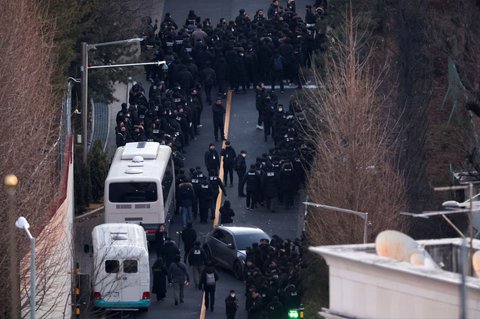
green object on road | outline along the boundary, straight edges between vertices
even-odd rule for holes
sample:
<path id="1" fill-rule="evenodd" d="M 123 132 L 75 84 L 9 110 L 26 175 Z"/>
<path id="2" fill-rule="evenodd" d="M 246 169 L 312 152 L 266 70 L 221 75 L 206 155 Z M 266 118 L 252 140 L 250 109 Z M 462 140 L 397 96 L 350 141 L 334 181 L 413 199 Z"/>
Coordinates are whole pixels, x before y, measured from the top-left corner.
<path id="1" fill-rule="evenodd" d="M 293 310 L 289 310 L 288 313 L 288 318 L 300 318 L 299 313 L 300 312 L 296 309 L 291 309 Z"/>

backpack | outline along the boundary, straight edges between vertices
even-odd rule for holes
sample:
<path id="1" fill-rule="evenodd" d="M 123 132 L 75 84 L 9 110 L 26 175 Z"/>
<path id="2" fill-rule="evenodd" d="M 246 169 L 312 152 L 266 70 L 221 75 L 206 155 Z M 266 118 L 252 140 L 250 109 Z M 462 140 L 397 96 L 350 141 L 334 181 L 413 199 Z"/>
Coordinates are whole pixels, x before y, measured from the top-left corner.
<path id="1" fill-rule="evenodd" d="M 213 273 L 206 273 L 206 284 L 207 286 L 211 286 L 215 285 L 215 274 Z"/>
<path id="2" fill-rule="evenodd" d="M 240 170 L 242 167 L 242 157 L 241 155 L 237 155 L 237 157 L 235 159 L 234 169 L 236 170 Z"/>
<path id="3" fill-rule="evenodd" d="M 279 71 L 283 70 L 283 59 L 281 55 L 279 55 L 273 59 L 273 68 L 275 71 Z"/>

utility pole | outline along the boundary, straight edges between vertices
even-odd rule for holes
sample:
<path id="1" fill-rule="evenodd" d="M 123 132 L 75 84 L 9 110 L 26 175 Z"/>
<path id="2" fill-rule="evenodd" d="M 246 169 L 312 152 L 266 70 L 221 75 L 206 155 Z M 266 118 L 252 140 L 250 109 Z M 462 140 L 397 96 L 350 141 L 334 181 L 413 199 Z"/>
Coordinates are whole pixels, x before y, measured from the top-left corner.
<path id="1" fill-rule="evenodd" d="M 81 43 L 82 49 L 82 64 L 81 68 L 82 76 L 82 99 L 81 97 L 82 102 L 82 106 L 83 132 L 82 136 L 83 150 L 83 163 L 85 164 L 87 163 L 88 145 L 87 137 L 88 131 L 87 123 L 88 125 L 88 45 L 85 41 Z"/>
<path id="2" fill-rule="evenodd" d="M 9 299 L 10 301 L 9 318 L 16 319 L 20 318 L 19 275 L 18 277 L 17 244 L 15 226 L 15 200 L 16 188 L 18 184 L 18 179 L 14 174 L 5 175 L 4 181 L 4 185 L 6 189 L 8 197 L 8 203 L 7 218 L 9 237 L 8 241 L 9 269 Z"/>

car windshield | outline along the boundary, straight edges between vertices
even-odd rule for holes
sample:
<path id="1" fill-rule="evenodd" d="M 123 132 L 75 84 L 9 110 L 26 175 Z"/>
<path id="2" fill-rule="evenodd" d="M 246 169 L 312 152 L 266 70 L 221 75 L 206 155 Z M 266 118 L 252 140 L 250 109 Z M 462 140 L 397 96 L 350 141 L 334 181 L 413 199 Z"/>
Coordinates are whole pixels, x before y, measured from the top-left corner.
<path id="1" fill-rule="evenodd" d="M 250 246 L 254 243 L 259 243 L 260 239 L 265 238 L 270 238 L 265 233 L 261 232 L 257 232 L 253 233 L 237 234 L 235 236 L 236 245 L 236 249 L 239 250 L 244 250 L 249 246 Z"/>

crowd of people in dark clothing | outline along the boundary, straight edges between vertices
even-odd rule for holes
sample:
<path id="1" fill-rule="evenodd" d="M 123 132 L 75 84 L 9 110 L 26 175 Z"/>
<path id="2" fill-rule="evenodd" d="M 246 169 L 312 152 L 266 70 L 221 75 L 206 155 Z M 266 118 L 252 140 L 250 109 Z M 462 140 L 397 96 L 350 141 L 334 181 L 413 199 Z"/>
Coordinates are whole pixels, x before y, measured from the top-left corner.
<path id="1" fill-rule="evenodd" d="M 265 239 L 260 240 L 260 243 L 253 243 L 251 247 L 247 248 L 246 255 L 246 260 L 244 272 L 246 303 L 245 307 L 248 313 L 248 319 L 281 319 L 287 317 L 288 310 L 300 308 L 302 288 L 299 271 L 302 266 L 302 247 L 300 241 L 284 240 L 274 234 L 271 240 Z"/>
<path id="2" fill-rule="evenodd" d="M 212 283 L 218 281 L 218 275 L 205 254 L 191 224 L 198 218 L 201 223 L 207 223 L 208 217 L 214 220 L 217 198 L 220 191 L 225 195 L 228 186 L 233 187 L 234 171 L 238 182 L 238 197 L 245 197 L 247 211 L 263 207 L 274 213 L 276 203 L 284 204 L 287 209 L 293 207 L 295 193 L 304 182 L 313 155 L 312 148 L 302 140 L 300 127 L 305 119 L 299 101 L 292 95 L 288 106 L 281 105 L 276 90 L 277 84 L 282 95 L 286 82 L 299 88 L 303 85 L 298 69 L 309 65 L 312 52 L 321 46 L 326 33 L 319 27 L 325 13 L 326 1 L 317 0 L 313 6 L 307 6 L 305 20 L 297 14 L 294 0 L 287 0 L 285 8 L 276 0 L 272 0 L 266 13 L 260 8 L 251 19 L 243 8 L 232 22 L 222 19 L 215 25 L 209 18 L 202 19 L 191 9 L 184 24 L 180 26 L 168 12 L 160 25 L 147 17 L 142 23 L 142 55 L 153 61 L 166 61 L 162 66 L 145 66 L 146 78 L 151 83 L 148 94 L 140 83 L 135 83 L 129 91 L 128 104 L 124 102 L 116 118 L 116 146 L 124 146 L 127 142 L 154 141 L 171 146 L 175 165 L 177 208 L 183 226 L 184 258 L 180 258 L 180 249 L 168 235 L 163 224 L 156 234 L 155 244 L 158 260 L 153 264 L 154 285 L 152 289 L 159 301 L 165 297 L 167 283 L 172 284 L 175 294 L 175 305 L 182 303 L 184 286 L 190 282 L 186 264 L 190 266 L 194 287 L 205 291 L 207 308 L 214 309 L 215 289 Z M 271 242 L 264 240 L 247 249 L 244 278 L 246 285 L 246 308 L 249 318 L 283 318 L 290 307 L 298 307 L 301 290 L 298 273 L 302 261 L 301 244 L 273 236 Z M 236 152 L 231 142 L 225 139 L 224 124 L 225 108 L 223 104 L 228 88 L 240 94 L 252 89 L 255 93 L 255 106 L 258 113 L 257 129 L 262 130 L 264 141 L 273 140 L 275 146 L 247 165 L 247 150 Z M 207 105 L 211 107 L 215 140 L 226 141 L 219 153 L 212 142 L 204 155 L 205 171 L 198 167 L 185 171 L 183 161 L 184 148 L 199 134 L 203 112 Z M 228 200 L 220 209 L 220 224 L 233 223 L 235 213 Z M 234 318 L 238 304 L 234 290 L 225 298 L 227 318 Z M 219 178 L 220 161 L 223 157 L 224 181 Z"/>

